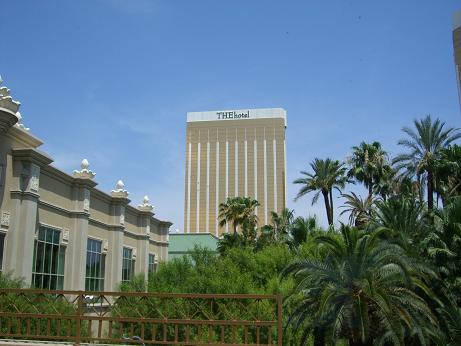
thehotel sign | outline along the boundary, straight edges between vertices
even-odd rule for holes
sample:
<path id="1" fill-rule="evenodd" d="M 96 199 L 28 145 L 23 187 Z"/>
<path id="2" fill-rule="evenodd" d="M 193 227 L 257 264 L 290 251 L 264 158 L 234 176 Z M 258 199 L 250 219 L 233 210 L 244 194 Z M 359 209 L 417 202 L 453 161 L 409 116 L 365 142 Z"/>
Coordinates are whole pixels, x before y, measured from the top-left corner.
<path id="1" fill-rule="evenodd" d="M 281 108 L 267 108 L 263 109 L 240 109 L 222 110 L 218 110 L 202 112 L 187 112 L 187 122 L 214 121 L 223 123 L 228 120 L 247 120 L 279 118 L 284 119 L 285 125 L 286 127 L 286 111 Z"/>
<path id="2" fill-rule="evenodd" d="M 216 112 L 217 118 L 218 120 L 231 119 L 239 119 L 250 118 L 250 112 L 249 110 L 245 112 L 229 111 L 224 111 Z"/>

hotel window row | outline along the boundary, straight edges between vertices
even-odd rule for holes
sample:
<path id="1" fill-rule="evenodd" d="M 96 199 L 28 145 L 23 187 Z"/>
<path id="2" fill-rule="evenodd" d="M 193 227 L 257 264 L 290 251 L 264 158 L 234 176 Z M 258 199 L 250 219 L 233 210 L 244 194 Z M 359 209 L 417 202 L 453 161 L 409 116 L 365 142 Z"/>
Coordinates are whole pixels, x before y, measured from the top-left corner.
<path id="1" fill-rule="evenodd" d="M 34 245 L 32 280 L 32 284 L 35 288 L 55 290 L 62 290 L 64 285 L 65 247 L 60 243 L 61 231 L 46 227 L 40 227 Z M 105 266 L 106 256 L 103 252 L 102 240 L 91 239 L 87 239 L 86 262 L 85 291 L 104 291 Z M 135 270 L 135 261 L 132 248 L 123 247 L 122 267 L 122 282 L 127 282 L 133 279 Z M 2 263 L 4 251 L 5 239 L 5 233 L 0 232 L 0 272 L 2 272 L 3 267 Z M 148 274 L 156 272 L 155 254 L 150 253 L 148 259 Z"/>

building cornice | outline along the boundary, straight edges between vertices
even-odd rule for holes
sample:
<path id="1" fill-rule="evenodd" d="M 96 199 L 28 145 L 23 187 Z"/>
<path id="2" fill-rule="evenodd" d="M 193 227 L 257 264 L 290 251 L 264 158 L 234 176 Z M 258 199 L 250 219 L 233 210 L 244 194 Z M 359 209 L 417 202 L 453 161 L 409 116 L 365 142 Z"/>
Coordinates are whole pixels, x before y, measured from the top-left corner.
<path id="1" fill-rule="evenodd" d="M 41 196 L 37 193 L 29 191 L 13 190 L 11 190 L 10 193 L 12 197 L 16 195 L 17 196 L 22 196 L 31 197 L 35 199 L 39 199 L 40 197 Z"/>
<path id="2" fill-rule="evenodd" d="M 169 233 L 170 238 L 172 235 L 173 237 L 176 236 L 210 236 L 217 240 L 220 240 L 220 238 L 209 232 L 202 232 L 198 233 Z"/>
<path id="3" fill-rule="evenodd" d="M 6 134 L 6 136 L 19 142 L 26 147 L 29 147 L 36 148 L 42 145 L 43 141 L 33 135 L 29 132 L 21 128 L 14 126 L 10 128 L 10 129 Z"/>
<path id="4" fill-rule="evenodd" d="M 14 160 L 24 161 L 29 162 L 36 164 L 40 166 L 46 166 L 53 162 L 52 158 L 43 152 L 34 148 L 19 148 L 15 149 L 12 149 Z"/>
<path id="5" fill-rule="evenodd" d="M 39 150 L 32 148 L 18 148 L 13 150 L 13 156 L 15 160 L 30 162 L 39 165 L 41 168 L 41 172 L 66 184 L 73 186 L 83 186 L 88 187 L 93 198 L 97 198 L 110 205 L 116 205 L 120 204 L 125 206 L 127 211 L 133 214 L 137 217 L 147 215 L 153 224 L 161 226 L 169 227 L 173 224 L 168 221 L 163 221 L 154 217 L 152 212 L 145 211 L 130 205 L 130 199 L 123 197 L 112 196 L 96 188 L 97 183 L 89 179 L 84 179 L 76 178 L 66 173 L 55 167 L 50 165 L 53 161 L 49 156 Z M 59 207 L 54 206 L 62 211 L 72 214 L 81 213 L 74 211 L 69 211 Z M 53 204 L 45 202 L 43 203 L 49 206 L 53 207 Z"/>
<path id="6" fill-rule="evenodd" d="M 149 238 L 149 242 L 156 245 L 168 246 L 169 244 L 169 242 L 167 241 L 161 241 L 155 240 L 151 238 Z"/>

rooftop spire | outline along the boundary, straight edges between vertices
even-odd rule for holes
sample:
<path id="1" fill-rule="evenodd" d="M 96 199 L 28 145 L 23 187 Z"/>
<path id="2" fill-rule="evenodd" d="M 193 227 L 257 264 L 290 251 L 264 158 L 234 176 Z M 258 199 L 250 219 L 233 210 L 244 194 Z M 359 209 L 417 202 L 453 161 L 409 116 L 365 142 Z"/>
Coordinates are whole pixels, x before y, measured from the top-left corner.
<path id="1" fill-rule="evenodd" d="M 20 102 L 14 101 L 10 95 L 10 89 L 2 85 L 3 81 L 0 75 L 0 133 L 5 133 L 14 125 L 18 122 L 20 115 L 18 111 L 20 106 Z"/>

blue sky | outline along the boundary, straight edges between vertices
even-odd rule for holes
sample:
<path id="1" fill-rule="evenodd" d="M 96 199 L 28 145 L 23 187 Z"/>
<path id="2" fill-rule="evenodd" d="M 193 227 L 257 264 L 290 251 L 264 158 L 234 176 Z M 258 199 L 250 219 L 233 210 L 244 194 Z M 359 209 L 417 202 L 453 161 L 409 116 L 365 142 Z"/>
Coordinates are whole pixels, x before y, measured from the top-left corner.
<path id="1" fill-rule="evenodd" d="M 442 119 L 452 126 L 461 127 L 461 119 L 453 60 L 451 20 L 454 11 L 461 9 L 461 2 L 446 0 L 389 0 L 385 1 L 353 0 L 296 1 L 140 0 L 80 0 L 2 1 L 0 16 L 0 73 L 16 99 L 20 101 L 25 125 L 46 142 L 42 149 L 55 158 L 55 165 L 68 172 L 78 167 L 82 158 L 88 158 L 101 190 L 110 191 L 118 179 L 123 179 L 133 203 L 138 204 L 146 193 L 156 207 L 156 217 L 174 222 L 173 228 L 183 228 L 185 128 L 186 112 L 220 109 L 282 107 L 288 111 L 287 146 L 287 183 L 288 205 L 300 215 L 317 214 L 323 224 L 326 220 L 323 204 L 311 207 L 309 197 L 293 202 L 298 187 L 291 184 L 315 157 L 343 159 L 349 155 L 351 147 L 365 141 L 379 140 L 391 154 L 399 153 L 396 141 L 403 136 L 400 128 L 429 113 Z"/>

